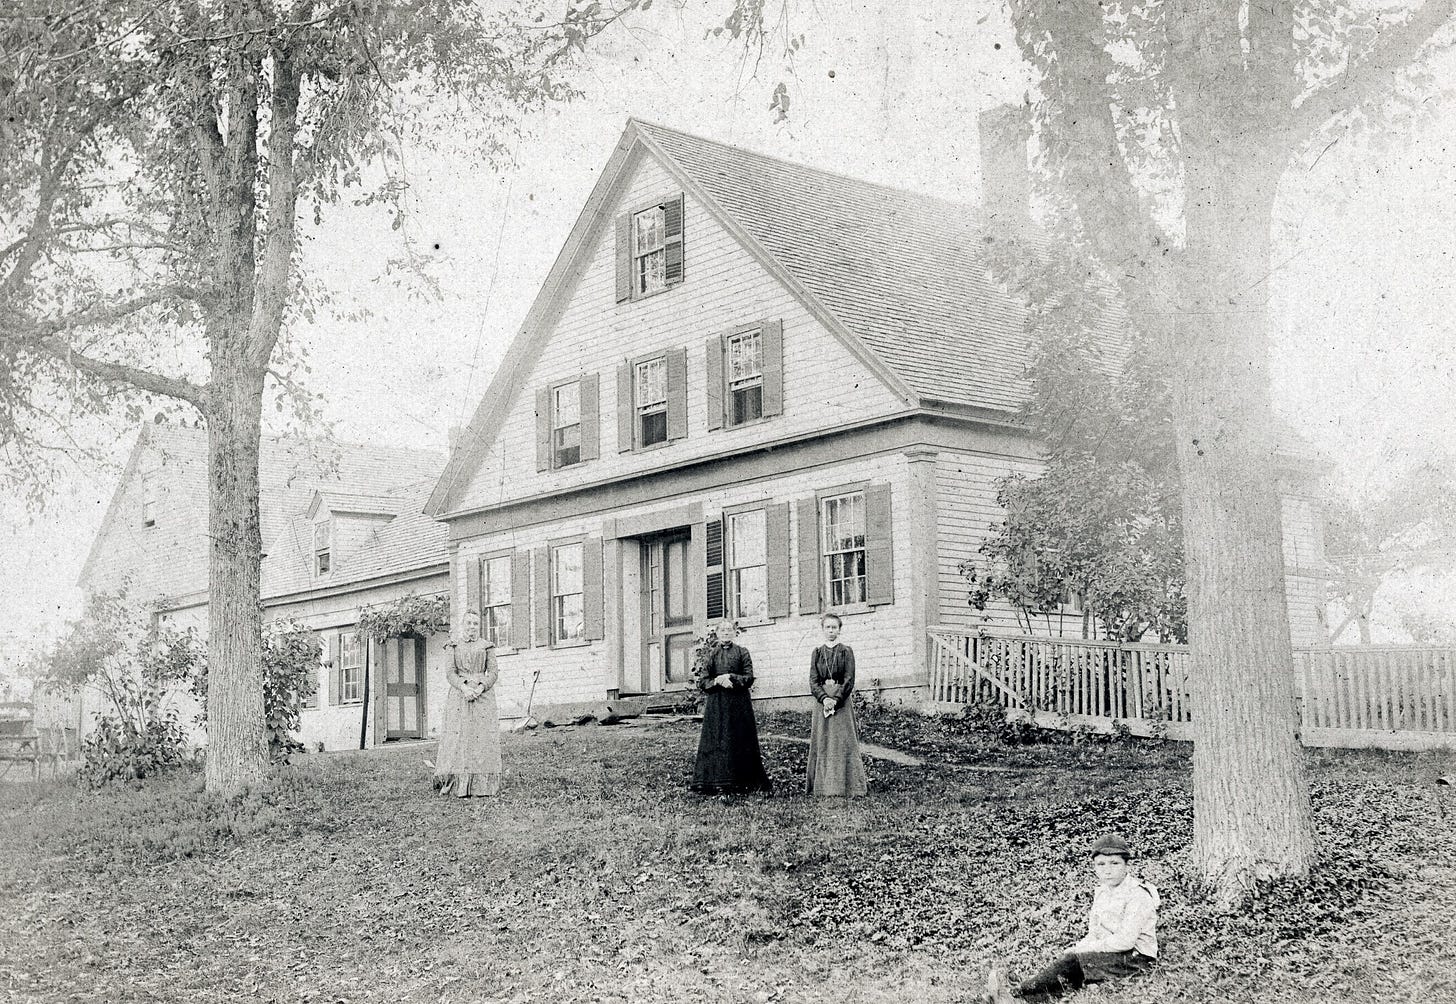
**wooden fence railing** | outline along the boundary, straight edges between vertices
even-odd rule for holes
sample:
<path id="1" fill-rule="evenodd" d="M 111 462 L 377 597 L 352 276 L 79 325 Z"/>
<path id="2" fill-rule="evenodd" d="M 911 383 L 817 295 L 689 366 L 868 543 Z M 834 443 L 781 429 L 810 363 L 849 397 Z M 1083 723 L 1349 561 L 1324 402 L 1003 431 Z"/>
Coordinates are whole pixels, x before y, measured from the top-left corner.
<path id="1" fill-rule="evenodd" d="M 1028 636 L 977 635 L 958 628 L 935 627 L 930 630 L 929 698 L 936 704 L 960 705 L 992 701 L 1015 713 L 1026 713 L 1041 721 L 1078 719 L 1085 723 L 1124 721 L 1138 731 L 1137 723 L 1163 723 L 1162 732 L 1186 736 L 1192 717 L 1188 649 L 1180 645 L 1136 644 Z M 1346 745 L 1336 733 L 1362 730 L 1456 737 L 1456 649 L 1425 645 L 1299 648 L 1294 651 L 1295 694 L 1300 713 L 1301 732 L 1325 745 Z"/>

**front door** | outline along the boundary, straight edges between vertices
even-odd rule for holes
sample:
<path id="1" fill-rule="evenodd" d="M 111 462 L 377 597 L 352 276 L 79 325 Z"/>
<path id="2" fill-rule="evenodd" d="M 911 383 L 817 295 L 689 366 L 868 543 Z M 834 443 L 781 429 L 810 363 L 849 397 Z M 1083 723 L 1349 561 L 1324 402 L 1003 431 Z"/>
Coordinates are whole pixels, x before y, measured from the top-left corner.
<path id="1" fill-rule="evenodd" d="M 376 653 L 381 660 L 380 687 L 376 709 L 376 728 L 383 727 L 383 741 L 424 738 L 425 641 L 422 637 L 409 636 L 400 638 L 391 638 L 377 644 Z"/>
<path id="2" fill-rule="evenodd" d="M 641 539 L 642 570 L 642 655 L 643 677 L 648 689 L 654 691 L 683 688 L 692 683 L 692 657 L 694 630 L 689 588 L 689 527 Z"/>

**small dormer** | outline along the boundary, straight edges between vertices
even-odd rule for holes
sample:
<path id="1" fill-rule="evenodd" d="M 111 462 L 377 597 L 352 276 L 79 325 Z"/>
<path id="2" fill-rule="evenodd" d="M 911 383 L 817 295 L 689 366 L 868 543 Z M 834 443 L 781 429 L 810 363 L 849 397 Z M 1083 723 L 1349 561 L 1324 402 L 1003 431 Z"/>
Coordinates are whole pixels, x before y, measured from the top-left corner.
<path id="1" fill-rule="evenodd" d="M 398 498 L 390 495 L 369 495 L 316 491 L 305 516 L 311 527 L 311 544 L 309 562 L 312 578 L 325 579 L 348 560 L 349 556 L 367 541 L 371 534 L 395 517 Z"/>

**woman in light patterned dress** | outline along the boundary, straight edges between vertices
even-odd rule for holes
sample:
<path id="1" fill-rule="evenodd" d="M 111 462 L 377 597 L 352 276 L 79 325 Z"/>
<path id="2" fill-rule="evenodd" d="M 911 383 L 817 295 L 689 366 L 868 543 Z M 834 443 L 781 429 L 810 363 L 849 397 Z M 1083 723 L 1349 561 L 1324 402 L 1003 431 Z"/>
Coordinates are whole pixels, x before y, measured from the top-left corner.
<path id="1" fill-rule="evenodd" d="M 492 644 L 480 637 L 480 615 L 472 610 L 464 615 L 463 640 L 446 645 L 451 654 L 451 665 L 446 675 L 450 688 L 445 707 L 434 781 L 435 788 L 443 794 L 463 797 L 496 795 L 499 790 L 502 769 L 500 725 L 495 687 L 500 672 Z"/>

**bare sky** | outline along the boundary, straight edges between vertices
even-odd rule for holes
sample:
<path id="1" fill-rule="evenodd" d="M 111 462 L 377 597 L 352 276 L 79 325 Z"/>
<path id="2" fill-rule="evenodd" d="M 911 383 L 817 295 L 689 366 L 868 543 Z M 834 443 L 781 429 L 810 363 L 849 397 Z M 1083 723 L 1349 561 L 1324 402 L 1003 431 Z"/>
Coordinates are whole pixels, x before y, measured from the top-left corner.
<path id="1" fill-rule="evenodd" d="M 722 3 L 696 2 L 685 13 L 656 7 L 640 27 L 594 46 L 580 80 L 584 98 L 535 118 L 511 170 L 492 174 L 456 158 L 416 156 L 407 165 L 413 198 L 409 238 L 434 255 L 443 300 L 426 300 L 388 262 L 400 253 L 399 237 L 376 212 L 336 207 L 311 235 L 305 258 L 313 275 L 333 289 L 341 310 L 368 309 L 366 321 L 320 320 L 301 333 L 335 435 L 350 440 L 443 449 L 449 425 L 466 422 L 631 115 L 831 170 L 970 202 L 979 196 L 975 112 L 1021 95 L 1027 85 L 998 5 L 981 0 L 945 12 L 913 13 L 900 4 L 824 0 L 793 29 L 808 36 L 791 89 L 791 119 L 778 125 L 767 106 L 780 64 L 767 54 L 755 78 L 732 43 L 704 37 Z M 1447 96 L 1415 134 L 1374 150 L 1355 137 L 1332 145 L 1313 168 L 1285 179 L 1272 294 L 1276 406 L 1336 463 L 1338 475 L 1356 493 L 1374 491 L 1389 472 L 1456 448 L 1456 259 L 1456 107 Z M 135 430 L 110 430 L 115 467 L 77 469 L 48 511 L 34 521 L 11 501 L 0 500 L 0 651 L 48 635 L 79 603 L 74 581 L 109 500 Z M 1447 56 L 1437 74 L 1449 91 L 1456 72 Z"/>

